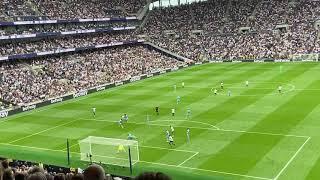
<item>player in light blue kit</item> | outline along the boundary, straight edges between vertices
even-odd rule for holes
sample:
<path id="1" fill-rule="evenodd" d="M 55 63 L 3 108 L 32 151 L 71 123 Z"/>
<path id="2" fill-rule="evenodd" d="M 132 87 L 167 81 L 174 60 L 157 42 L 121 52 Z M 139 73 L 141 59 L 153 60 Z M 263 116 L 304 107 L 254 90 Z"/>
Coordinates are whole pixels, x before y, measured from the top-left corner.
<path id="1" fill-rule="evenodd" d="M 191 110 L 189 106 L 187 109 L 186 119 L 189 119 L 187 120 L 191 119 Z"/>
<path id="2" fill-rule="evenodd" d="M 127 139 L 130 140 L 136 140 L 137 138 L 137 137 L 130 133 L 128 133 L 128 135 Z"/>
<path id="3" fill-rule="evenodd" d="M 231 96 L 231 92 L 232 91 L 228 90 L 228 96 Z"/>
<path id="4" fill-rule="evenodd" d="M 176 104 L 180 104 L 181 100 L 180 96 L 177 96 L 176 102 L 178 103 Z"/>
<path id="5" fill-rule="evenodd" d="M 177 88 L 176 84 L 173 85 L 174 92 L 176 92 L 176 88 Z"/>
<path id="6" fill-rule="evenodd" d="M 190 130 L 191 129 L 187 128 L 187 133 L 186 131 L 187 137 L 187 143 L 190 143 Z"/>

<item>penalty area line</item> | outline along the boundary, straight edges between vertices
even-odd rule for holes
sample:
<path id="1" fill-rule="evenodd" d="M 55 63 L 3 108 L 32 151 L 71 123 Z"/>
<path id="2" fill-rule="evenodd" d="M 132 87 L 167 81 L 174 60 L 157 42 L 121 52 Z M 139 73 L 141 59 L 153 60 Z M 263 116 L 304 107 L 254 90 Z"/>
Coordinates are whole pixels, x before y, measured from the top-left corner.
<path id="1" fill-rule="evenodd" d="M 179 167 L 183 165 L 185 163 L 190 160 L 194 157 L 200 153 L 198 152 L 197 152 L 191 156 L 178 165 Z"/>
<path id="2" fill-rule="evenodd" d="M 172 167 L 180 168 L 185 169 L 200 171 L 215 173 L 234 176 L 243 177 L 254 179 L 267 180 L 274 180 L 270 178 L 269 178 L 254 176 L 240 174 L 234 173 L 226 172 L 211 170 L 196 168 L 192 168 L 192 167 L 172 165 L 168 164 L 160 163 L 145 161 L 138 161 L 138 162 L 134 164 L 141 163 L 143 163 L 157 165 Z M 38 150 L 44 151 L 59 152 L 65 153 L 67 151 L 43 148 L 28 146 L 19 145 L 6 143 L 0 143 L 2 145 L 17 147 L 33 149 Z M 103 157 L 115 159 L 119 159 L 123 160 L 122 158 L 110 157 L 104 156 L 100 156 Z M 72 151 L 69 153 L 79 155 L 82 153 L 76 152 L 72 152 Z"/>
<path id="3" fill-rule="evenodd" d="M 280 171 L 274 179 L 273 177 L 273 180 L 277 180 L 280 176 L 291 163 L 300 152 L 304 147 L 306 144 L 311 138 L 310 136 L 300 147 L 290 159 Z"/>
<path id="4" fill-rule="evenodd" d="M 40 131 L 36 133 L 31 134 L 27 136 L 25 136 L 21 138 L 14 140 L 8 143 L 11 144 L 21 140 L 26 139 L 33 136 L 49 131 L 55 129 L 66 125 L 72 123 L 76 121 L 79 121 L 77 120 L 72 120 L 74 121 L 70 121 L 56 126 Z"/>
<path id="5" fill-rule="evenodd" d="M 242 177 L 254 179 L 267 180 L 272 180 L 274 179 L 270 178 L 255 176 L 247 175 L 235 173 L 227 172 L 212 170 L 198 168 L 194 168 L 185 166 L 180 166 L 167 164 L 161 163 L 152 162 L 144 161 L 139 161 L 139 163 L 144 163 L 148 164 L 164 166 L 171 167 L 186 169 L 191 170 L 207 172 L 222 174 L 232 176 Z"/>

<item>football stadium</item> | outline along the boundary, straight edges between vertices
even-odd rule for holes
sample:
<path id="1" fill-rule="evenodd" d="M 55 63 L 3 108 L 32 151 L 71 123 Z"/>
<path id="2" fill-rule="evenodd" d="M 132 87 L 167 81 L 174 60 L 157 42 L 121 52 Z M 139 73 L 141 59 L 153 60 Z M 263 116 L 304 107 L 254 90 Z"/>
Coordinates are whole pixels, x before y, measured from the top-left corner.
<path id="1" fill-rule="evenodd" d="M 113 0 L 1 0 L 0 8 L 0 180 L 316 180 L 320 179 L 320 66 L 320 0 Z"/>

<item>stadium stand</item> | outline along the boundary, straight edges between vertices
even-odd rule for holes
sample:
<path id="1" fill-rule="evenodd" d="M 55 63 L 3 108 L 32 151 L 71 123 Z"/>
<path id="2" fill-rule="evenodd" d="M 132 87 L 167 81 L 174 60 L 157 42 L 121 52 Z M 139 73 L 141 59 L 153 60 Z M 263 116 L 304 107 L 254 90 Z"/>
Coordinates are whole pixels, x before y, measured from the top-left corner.
<path id="1" fill-rule="evenodd" d="M 22 34 L 29 34 L 55 32 L 77 31 L 77 30 L 98 29 L 118 28 L 129 27 L 135 27 L 139 25 L 139 21 L 113 21 L 109 22 L 97 22 L 91 23 L 93 22 L 70 23 L 52 24 L 36 25 L 38 24 L 32 25 L 27 25 L 16 27 L 18 26 L 0 26 L 0 36 L 10 36 Z"/>
<path id="2" fill-rule="evenodd" d="M 35 16 L 36 14 L 36 13 L 32 8 L 28 1 L 20 0 L 3 0 L 1 3 L 0 8 L 0 12 L 1 12 L 3 17 L 6 18 L 20 16 Z"/>
<path id="3" fill-rule="evenodd" d="M 202 61 L 204 56 L 212 60 L 231 59 L 261 59 L 265 58 L 278 59 L 284 59 L 288 58 L 295 53 L 318 53 L 320 49 L 317 49 L 319 43 L 316 39 L 317 31 L 309 26 L 305 26 L 293 26 L 291 32 L 287 32 L 283 34 L 275 35 L 272 31 L 261 33 L 253 33 L 238 35 L 226 35 L 222 36 L 216 35 L 195 36 L 183 35 L 177 38 L 164 37 L 158 38 L 154 38 L 153 42 L 158 45 L 166 49 L 168 49 L 178 54 L 194 60 Z"/>
<path id="4" fill-rule="evenodd" d="M 108 49 L 89 52 L 84 52 L 80 54 L 71 54 L 66 56 L 47 58 L 39 60 L 35 60 L 26 62 L 23 61 L 14 63 L 8 62 L 2 63 L 0 68 L 3 78 L 2 86 L 0 88 L 0 93 L 4 100 L 8 101 L 14 104 L 19 104 L 28 103 L 59 96 L 72 92 L 75 92 L 102 84 L 127 79 L 136 75 L 147 74 L 157 70 L 175 67 L 183 63 L 172 58 L 165 56 L 160 53 L 141 46 L 137 47 L 119 47 Z"/>
<path id="5" fill-rule="evenodd" d="M 5 109 L 9 107 L 10 106 L 6 103 L 0 100 L 0 111 Z M 1 100 L 1 96 L 0 98 Z"/>
<path id="6" fill-rule="evenodd" d="M 227 1 L 204 1 L 206 2 L 191 3 L 193 4 L 178 6 L 180 7 L 157 8 L 152 11 L 150 16 L 146 25 L 145 32 L 149 32 L 152 34 L 158 34 L 163 32 L 167 30 L 177 32 L 187 32 L 192 30 L 196 30 L 200 29 L 214 32 L 218 32 L 219 28 L 223 23 L 223 19 L 226 11 Z"/>
<path id="7" fill-rule="evenodd" d="M 227 3 L 222 3 L 225 1 L 217 1 L 199 2 L 179 7 L 158 8 L 152 11 L 149 20 L 143 33 L 148 34 L 152 42 L 157 45 L 181 55 L 194 60 L 237 59 L 249 58 L 250 59 L 261 59 L 265 58 L 280 59 L 288 58 L 294 54 L 307 53 L 319 53 L 319 26 L 316 26 L 317 11 L 320 6 L 320 2 L 315 2 L 299 1 L 290 3 L 287 1 L 243 1 L 232 0 Z M 306 15 L 306 20 L 302 17 Z"/>
<path id="8" fill-rule="evenodd" d="M 0 56 L 42 52 L 65 48 L 75 48 L 128 41 L 139 40 L 137 34 L 156 45 L 179 55 L 196 61 L 219 60 L 233 60 L 244 59 L 248 60 L 271 59 L 289 59 L 295 54 L 303 54 L 320 53 L 319 29 L 320 1 L 296 0 L 246 0 L 208 0 L 179 6 L 153 9 L 140 32 L 130 31 L 115 31 L 103 33 L 93 33 L 77 35 L 67 35 L 50 38 L 45 37 L 17 40 L 1 40 L 0 47 Z M 185 63 L 146 46 L 140 45 L 129 45 L 65 54 L 57 56 L 47 56 L 30 60 L 6 61 L 0 61 L 0 110 L 10 107 L 10 104 L 17 105 L 23 105 L 76 92 L 111 82 L 125 80 L 138 75 L 150 73 L 168 68 L 174 68 Z M 116 17 L 122 17 L 135 14 L 149 2 L 145 0 L 112 0 L 107 3 L 101 0 L 61 0 L 57 1 L 45 0 L 4 0 L 0 5 L 0 21 L 43 19 L 66 19 Z M 74 31 L 79 30 L 136 26 L 141 24 L 137 21 L 117 21 L 113 22 L 94 22 L 68 23 L 43 25 L 5 26 L 0 26 L 0 36 L 9 36 L 21 34 Z M 7 170 L 5 161 L 2 165 L 1 175 L 9 178 L 16 177 L 31 178 L 31 174 L 39 175 L 44 172 L 30 173 L 32 165 L 25 163 L 15 162 L 11 164 L 12 170 Z M 52 170 L 48 168 L 45 175 L 47 179 L 86 179 L 84 175 L 70 172 Z M 114 179 L 109 175 L 107 179 Z"/>
<path id="9" fill-rule="evenodd" d="M 28 1 L 18 0 L 4 0 L 0 7 L 1 15 L 1 19 L 8 20 L 28 20 L 51 19 L 68 19 L 91 18 L 116 17 L 124 17 L 136 13 L 147 4 L 147 0 L 114 0 L 106 2 L 102 0 L 90 0 L 86 1 L 80 0 L 75 0 L 71 1 L 65 0 L 54 1 L 48 0 L 32 0 Z"/>
<path id="10" fill-rule="evenodd" d="M 108 2 L 101 0 L 91 0 L 87 1 L 77 0 L 72 1 L 62 0 L 58 1 L 42 0 L 33 0 L 36 5 L 40 11 L 51 19 L 64 19 L 87 18 L 98 18 L 110 16 L 125 16 L 129 13 L 137 13 L 143 6 L 147 4 L 145 0 L 113 0 Z"/>
<path id="11" fill-rule="evenodd" d="M 0 48 L 0 55 L 4 56 L 6 55 L 21 54 L 47 51 L 64 48 L 72 48 L 90 46 L 101 44 L 106 44 L 110 43 L 126 41 L 130 40 L 134 40 L 134 36 L 129 32 L 115 31 L 110 33 L 104 33 L 86 34 L 71 36 L 62 36 L 57 38 L 53 38 L 47 39 L 46 38 L 34 39 L 31 41 L 19 41 L 9 40 L 1 43 Z"/>

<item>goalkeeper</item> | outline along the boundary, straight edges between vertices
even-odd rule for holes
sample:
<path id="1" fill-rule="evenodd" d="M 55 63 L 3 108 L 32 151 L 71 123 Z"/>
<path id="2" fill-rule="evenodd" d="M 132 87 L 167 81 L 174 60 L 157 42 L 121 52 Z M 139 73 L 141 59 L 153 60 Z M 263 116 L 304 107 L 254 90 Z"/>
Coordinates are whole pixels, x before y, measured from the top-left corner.
<path id="1" fill-rule="evenodd" d="M 123 145 L 121 143 L 118 147 L 118 149 L 117 153 L 123 152 L 127 152 L 126 151 Z"/>

